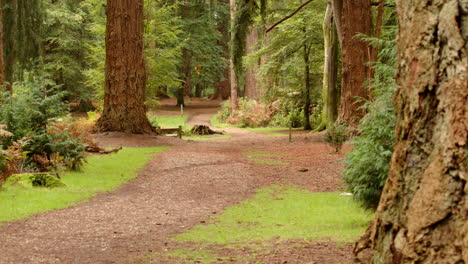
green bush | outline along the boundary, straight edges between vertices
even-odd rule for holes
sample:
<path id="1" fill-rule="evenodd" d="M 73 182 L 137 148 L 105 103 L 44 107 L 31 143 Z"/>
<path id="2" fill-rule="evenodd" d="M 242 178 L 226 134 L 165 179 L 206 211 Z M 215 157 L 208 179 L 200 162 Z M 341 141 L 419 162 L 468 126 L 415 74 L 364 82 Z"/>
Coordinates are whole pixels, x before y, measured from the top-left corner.
<path id="1" fill-rule="evenodd" d="M 0 142 L 4 147 L 8 147 L 21 139 L 25 138 L 22 148 L 27 155 L 27 159 L 31 165 L 35 165 L 39 170 L 45 170 L 56 169 L 61 166 L 72 169 L 78 169 L 84 163 L 84 146 L 79 139 L 73 139 L 69 132 L 59 131 L 55 131 L 48 125 L 52 121 L 56 121 L 67 112 L 66 105 L 63 101 L 65 93 L 59 91 L 59 87 L 52 81 L 40 73 L 35 73 L 35 77 L 26 76 L 26 81 L 16 83 L 14 94 L 5 93 L 0 96 L 0 101 L 4 102 L 0 106 L 0 124 L 5 124 L 14 136 L 7 138 L 0 138 Z"/>
<path id="2" fill-rule="evenodd" d="M 354 198 L 367 208 L 376 208 L 380 199 L 381 194 L 388 175 L 389 165 L 393 151 L 395 140 L 394 132 L 396 121 L 395 111 L 392 99 L 397 86 L 394 78 L 396 71 L 396 46 L 394 41 L 388 41 L 371 39 L 372 44 L 380 46 L 380 53 L 379 62 L 374 66 L 376 75 L 370 87 L 372 89 L 374 101 L 368 101 L 363 107 L 369 112 L 362 120 L 359 127 L 360 134 L 355 139 L 353 143 L 353 150 L 346 155 L 345 162 L 346 169 L 344 172 L 344 179 L 350 191 L 354 194 Z"/>
<path id="3" fill-rule="evenodd" d="M 324 136 L 324 141 L 326 142 L 330 145 L 335 148 L 336 153 L 340 153 L 342 146 L 346 141 L 349 137 L 348 127 L 341 125 L 335 125 L 329 128 L 328 128 Z"/>

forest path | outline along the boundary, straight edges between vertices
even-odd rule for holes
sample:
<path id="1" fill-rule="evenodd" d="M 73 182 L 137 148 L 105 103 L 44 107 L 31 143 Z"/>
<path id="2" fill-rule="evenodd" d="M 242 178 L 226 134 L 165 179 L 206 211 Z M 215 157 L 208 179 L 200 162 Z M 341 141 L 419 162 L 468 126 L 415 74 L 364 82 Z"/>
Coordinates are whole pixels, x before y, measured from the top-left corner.
<path id="1" fill-rule="evenodd" d="M 209 216 L 221 213 L 224 209 L 252 196 L 258 188 L 272 184 L 297 185 L 313 191 L 332 191 L 340 189 L 339 160 L 342 156 L 330 154 L 330 149 L 316 136 L 297 132 L 292 143 L 287 143 L 287 137 L 274 137 L 238 129 L 227 129 L 233 138 L 207 141 L 183 141 L 171 138 L 114 134 L 97 137 L 103 145 L 145 146 L 168 145 L 173 146 L 149 162 L 138 178 L 134 179 L 111 193 L 104 193 L 69 208 L 38 214 L 32 217 L 0 226 L 0 263 L 159 263 L 163 264 L 182 263 L 170 258 L 150 258 L 151 254 L 167 252 L 178 247 L 172 238 L 198 224 Z M 350 254 L 349 247 L 338 248 L 326 243 L 309 243 L 301 248 L 292 250 L 280 245 L 274 256 L 263 256 L 262 263 L 348 263 Z M 247 158 L 247 151 L 265 151 L 281 155 L 281 160 L 289 162 L 289 166 L 256 164 Z M 188 108 L 192 113 L 191 122 L 206 122 L 208 114 L 218 108 Z M 308 173 L 299 172 L 299 168 L 309 168 Z M 240 262 L 233 261 L 228 263 L 246 264 L 245 260 Z"/>

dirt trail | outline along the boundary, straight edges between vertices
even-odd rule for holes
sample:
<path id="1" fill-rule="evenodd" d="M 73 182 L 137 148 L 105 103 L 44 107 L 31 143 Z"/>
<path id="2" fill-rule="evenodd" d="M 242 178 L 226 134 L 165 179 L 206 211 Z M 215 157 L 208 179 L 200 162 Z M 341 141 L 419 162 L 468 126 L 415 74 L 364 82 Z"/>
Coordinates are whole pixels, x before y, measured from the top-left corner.
<path id="1" fill-rule="evenodd" d="M 101 194 L 87 201 L 66 209 L 39 214 L 24 220 L 4 224 L 0 229 L 0 263 L 159 263 L 163 264 L 180 263 L 172 259 L 155 258 L 147 257 L 159 252 L 167 252 L 177 246 L 172 237 L 193 227 L 208 216 L 221 213 L 223 209 L 252 196 L 258 188 L 276 183 L 300 185 L 313 191 L 327 191 L 340 189 L 339 163 L 338 159 L 342 157 L 329 153 L 330 149 L 320 141 L 320 137 L 298 133 L 291 144 L 283 137 L 271 137 L 261 134 L 238 129 L 228 129 L 233 138 L 197 142 L 158 137 L 113 134 L 97 137 L 103 145 L 145 146 L 170 145 L 171 149 L 160 154 L 148 164 L 139 177 L 131 181 L 112 193 Z M 330 243 L 302 243 L 293 248 L 279 245 L 274 254 L 259 256 L 261 263 L 349 263 L 349 245 L 340 249 Z M 250 162 L 245 155 L 245 150 L 264 150 L 286 154 L 282 157 L 291 166 L 261 165 Z M 190 124 L 207 124 L 211 115 L 217 110 L 217 106 L 205 108 L 201 106 L 189 107 L 185 110 L 191 117 Z M 309 173 L 299 172 L 299 168 L 309 168 Z M 175 111 L 169 106 L 161 111 Z M 243 252 L 230 252 L 235 255 Z M 232 261 L 231 263 L 247 263 Z"/>

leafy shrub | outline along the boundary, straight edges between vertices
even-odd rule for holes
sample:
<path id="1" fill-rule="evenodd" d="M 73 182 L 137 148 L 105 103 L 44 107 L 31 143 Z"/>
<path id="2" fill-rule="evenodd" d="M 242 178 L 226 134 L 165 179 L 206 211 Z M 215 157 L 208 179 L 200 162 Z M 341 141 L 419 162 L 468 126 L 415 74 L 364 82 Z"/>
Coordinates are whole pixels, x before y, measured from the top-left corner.
<path id="1" fill-rule="evenodd" d="M 5 103 L 0 104 L 0 124 L 6 124 L 14 136 L 7 138 L 0 138 L 0 143 L 10 150 L 16 145 L 17 150 L 22 153 L 26 153 L 26 161 L 31 165 L 42 171 L 56 169 L 61 166 L 73 169 L 78 169 L 82 164 L 84 160 L 84 147 L 79 137 L 74 137 L 67 131 L 57 131 L 51 128 L 51 124 L 66 113 L 66 106 L 63 100 L 65 94 L 58 91 L 60 87 L 53 85 L 55 83 L 41 74 L 27 79 L 26 81 L 15 84 L 15 93 L 11 95 L 8 93 L 2 94 L 0 100 Z"/>
<path id="2" fill-rule="evenodd" d="M 392 99 L 397 86 L 394 78 L 396 71 L 396 46 L 394 41 L 387 41 L 375 39 L 370 39 L 371 43 L 380 47 L 379 62 L 374 65 L 376 75 L 370 87 L 372 90 L 374 101 L 368 101 L 363 107 L 367 109 L 368 113 L 362 120 L 359 127 L 360 135 L 356 137 L 353 143 L 353 150 L 346 155 L 345 162 L 346 169 L 344 172 L 344 179 L 350 191 L 354 194 L 354 198 L 367 208 L 376 208 L 380 199 L 381 194 L 388 175 L 389 166 L 395 141 L 395 136 L 394 132 L 396 121 L 395 111 Z"/>
<path id="3" fill-rule="evenodd" d="M 327 130 L 324 136 L 324 141 L 331 145 L 331 146 L 335 148 L 336 153 L 337 153 L 341 152 L 342 146 L 346 141 L 349 137 L 348 127 L 341 125 L 335 125 L 327 129 Z"/>

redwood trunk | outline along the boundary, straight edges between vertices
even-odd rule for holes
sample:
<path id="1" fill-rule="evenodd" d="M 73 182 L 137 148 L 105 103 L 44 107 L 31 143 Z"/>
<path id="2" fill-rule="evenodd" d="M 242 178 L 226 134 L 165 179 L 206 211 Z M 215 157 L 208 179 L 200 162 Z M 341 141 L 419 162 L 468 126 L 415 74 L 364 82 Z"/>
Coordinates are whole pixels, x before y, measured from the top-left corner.
<path id="1" fill-rule="evenodd" d="M 232 49 L 230 53 L 231 54 L 230 63 L 230 72 L 231 100 L 230 98 L 231 106 L 231 111 L 235 111 L 238 110 L 238 89 L 236 80 L 236 76 L 234 68 L 233 55 Z M 236 9 L 235 8 L 236 0 L 230 0 L 230 4 L 231 26 L 231 30 L 234 26 L 235 16 Z M 232 48 L 233 38 L 233 34 L 231 32 L 231 50 Z"/>
<path id="2" fill-rule="evenodd" d="M 340 122 L 348 125 L 353 129 L 357 127 L 360 119 L 364 116 L 365 112 L 359 109 L 363 104 L 355 102 L 359 97 L 368 99 L 369 91 L 364 86 L 366 80 L 369 75 L 369 68 L 366 64 L 370 61 L 369 45 L 358 37 L 355 36 L 360 33 L 370 35 L 372 30 L 371 4 L 369 0 L 344 0 L 341 17 L 342 37 L 342 88 L 339 115 Z"/>
<path id="3" fill-rule="evenodd" d="M 113 131 L 139 134 L 153 132 L 153 128 L 147 119 L 144 105 L 145 97 L 145 83 L 146 79 L 143 49 L 143 0 L 107 0 L 107 9 L 106 46 L 106 71 L 104 105 L 104 110 L 102 115 L 95 127 L 95 132 L 104 132 Z"/>
<path id="4" fill-rule="evenodd" d="M 0 9 L 0 88 L 2 88 L 3 85 L 5 81 L 5 65 L 4 56 L 3 37 L 3 7 L 1 4 Z M 3 89 L 0 89 L 0 91 L 3 90 Z M 0 0 L 0 4 L 2 3 Z"/>
<path id="5" fill-rule="evenodd" d="M 369 248 L 373 254 L 373 261 L 364 258 L 363 263 L 406 263 L 439 264 L 468 263 L 468 144 L 468 78 L 467 32 L 468 5 L 460 5 L 457 0 L 430 1 L 424 0 L 398 0 L 398 9 L 400 30 L 398 39 L 399 55 L 399 70 L 397 76 L 399 87 L 395 100 L 398 119 L 396 131 L 397 141 L 391 164 L 389 176 L 377 211 L 376 218 L 366 234 L 357 245 L 356 253 Z"/>

